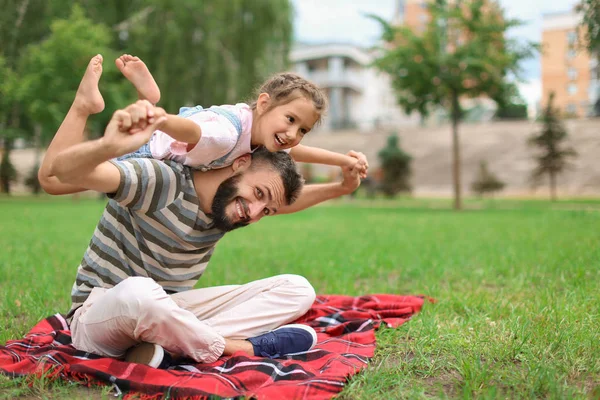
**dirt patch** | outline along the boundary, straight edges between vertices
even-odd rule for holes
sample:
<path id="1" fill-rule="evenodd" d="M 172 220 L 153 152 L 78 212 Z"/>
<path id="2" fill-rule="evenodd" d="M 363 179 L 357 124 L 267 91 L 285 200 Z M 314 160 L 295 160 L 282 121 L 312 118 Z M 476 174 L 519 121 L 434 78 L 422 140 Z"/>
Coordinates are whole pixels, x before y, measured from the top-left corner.
<path id="1" fill-rule="evenodd" d="M 449 371 L 445 370 L 434 376 L 430 376 L 422 379 L 425 389 L 425 394 L 434 397 L 438 397 L 441 391 L 446 396 L 452 398 L 458 395 L 460 383 L 462 379 L 459 373 L 455 371 Z"/>

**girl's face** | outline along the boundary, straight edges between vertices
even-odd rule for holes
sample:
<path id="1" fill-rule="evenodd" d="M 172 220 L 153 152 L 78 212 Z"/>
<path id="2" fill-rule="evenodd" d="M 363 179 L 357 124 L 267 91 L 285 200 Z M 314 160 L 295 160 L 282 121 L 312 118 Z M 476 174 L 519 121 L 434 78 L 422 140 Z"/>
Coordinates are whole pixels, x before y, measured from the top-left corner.
<path id="1" fill-rule="evenodd" d="M 268 94 L 267 101 L 262 103 L 260 97 L 257 103 L 257 110 L 259 115 L 255 126 L 253 127 L 252 144 L 265 146 L 268 151 L 272 152 L 289 149 L 299 144 L 305 134 L 309 132 L 317 121 L 319 116 L 311 100 L 304 97 L 299 97 L 286 104 L 280 105 L 268 111 L 264 111 L 268 108 Z"/>

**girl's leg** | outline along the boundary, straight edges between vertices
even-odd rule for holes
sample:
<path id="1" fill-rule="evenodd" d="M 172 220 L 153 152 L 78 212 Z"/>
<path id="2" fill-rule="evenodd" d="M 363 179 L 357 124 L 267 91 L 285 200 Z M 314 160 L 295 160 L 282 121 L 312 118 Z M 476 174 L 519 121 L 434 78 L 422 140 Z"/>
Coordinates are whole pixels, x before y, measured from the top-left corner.
<path id="1" fill-rule="evenodd" d="M 139 100 L 147 100 L 154 104 L 158 103 L 160 99 L 160 90 L 152 75 L 143 61 L 137 57 L 125 54 L 115 60 L 115 63 L 118 68 L 129 81 L 133 84 L 137 91 Z"/>

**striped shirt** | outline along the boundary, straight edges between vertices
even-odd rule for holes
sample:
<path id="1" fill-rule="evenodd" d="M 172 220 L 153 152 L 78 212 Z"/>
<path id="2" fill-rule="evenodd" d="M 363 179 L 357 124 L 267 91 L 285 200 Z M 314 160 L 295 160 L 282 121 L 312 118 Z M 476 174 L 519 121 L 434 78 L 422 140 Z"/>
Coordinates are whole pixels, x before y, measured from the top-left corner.
<path id="1" fill-rule="evenodd" d="M 111 288 L 128 277 L 137 276 L 150 277 L 162 286 L 168 294 L 192 289 L 204 271 L 213 252 L 215 244 L 225 234 L 213 227 L 212 220 L 201 211 L 190 168 L 171 161 L 132 158 L 121 161 L 111 161 L 120 171 L 120 184 L 116 193 L 112 194 L 79 267 L 71 295 L 72 301 L 71 312 L 82 305 L 94 287 Z"/>

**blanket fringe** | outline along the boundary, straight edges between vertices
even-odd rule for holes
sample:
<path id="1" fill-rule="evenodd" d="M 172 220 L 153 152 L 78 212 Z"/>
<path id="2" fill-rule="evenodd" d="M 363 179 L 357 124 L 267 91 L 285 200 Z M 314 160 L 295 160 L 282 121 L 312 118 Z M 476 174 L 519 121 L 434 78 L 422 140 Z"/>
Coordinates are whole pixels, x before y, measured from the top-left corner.
<path id="1" fill-rule="evenodd" d="M 130 392 L 123 395 L 123 400 L 161 400 L 164 398 L 170 398 L 169 394 L 161 393 L 157 393 L 149 394 L 137 392 Z M 211 398 L 206 396 L 187 396 L 179 397 L 178 395 L 177 400 L 207 400 Z"/>

